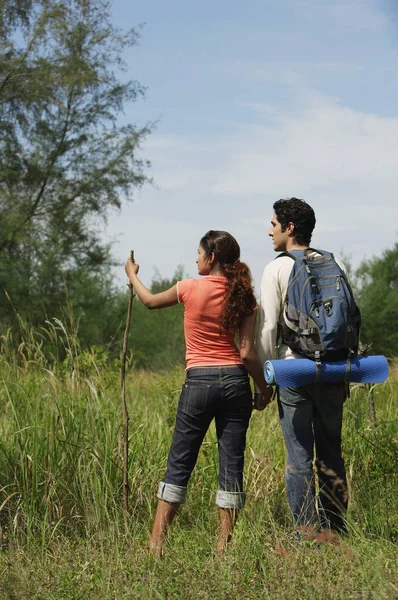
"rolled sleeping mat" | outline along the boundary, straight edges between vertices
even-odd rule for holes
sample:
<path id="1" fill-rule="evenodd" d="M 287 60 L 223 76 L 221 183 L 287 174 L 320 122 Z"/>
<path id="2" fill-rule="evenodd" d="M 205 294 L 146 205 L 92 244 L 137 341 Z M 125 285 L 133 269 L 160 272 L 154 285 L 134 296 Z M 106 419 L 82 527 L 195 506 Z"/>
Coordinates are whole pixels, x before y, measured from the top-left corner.
<path id="1" fill-rule="evenodd" d="M 388 362 L 385 356 L 356 356 L 346 360 L 331 362 L 322 362 L 317 381 L 334 383 L 346 381 L 360 383 L 380 383 L 386 381 L 389 375 L 389 371 Z M 271 360 L 265 362 L 264 369 L 265 380 L 269 384 L 275 384 L 281 387 L 297 387 L 310 384 L 315 382 L 317 378 L 317 365 L 315 361 L 305 358 L 299 359 Z"/>

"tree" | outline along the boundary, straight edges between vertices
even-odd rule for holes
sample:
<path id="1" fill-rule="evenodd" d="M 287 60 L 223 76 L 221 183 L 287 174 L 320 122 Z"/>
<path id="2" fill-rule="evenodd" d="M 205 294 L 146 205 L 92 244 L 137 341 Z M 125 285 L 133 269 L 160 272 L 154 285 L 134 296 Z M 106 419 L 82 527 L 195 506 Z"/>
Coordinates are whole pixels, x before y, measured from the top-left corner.
<path id="1" fill-rule="evenodd" d="M 139 32 L 134 28 L 123 35 L 111 25 L 109 0 L 0 0 L 0 35 L 2 39 L 0 53 L 0 280 L 18 311 L 37 324 L 45 312 L 53 312 L 64 299 L 65 286 L 74 289 L 73 280 L 84 277 L 89 287 L 91 276 L 95 279 L 108 268 L 111 261 L 110 248 L 101 241 L 98 225 L 106 219 L 109 209 L 131 199 L 135 189 L 146 181 L 144 170 L 146 164 L 136 156 L 140 143 L 150 130 L 149 126 L 138 128 L 133 124 L 119 125 L 119 118 L 125 106 L 143 96 L 144 88 L 137 81 L 123 81 L 119 72 L 123 68 L 122 55 L 125 49 L 138 43 Z M 13 314 L 8 301 L 3 294 L 0 301 L 0 313 L 3 323 Z"/>
<path id="2" fill-rule="evenodd" d="M 398 356 L 398 242 L 394 247 L 385 251 L 381 257 L 373 258 L 362 263 L 356 273 L 360 286 L 358 300 L 362 315 L 362 343 L 371 344 L 371 350 L 373 354 L 384 354 L 388 356 Z"/>

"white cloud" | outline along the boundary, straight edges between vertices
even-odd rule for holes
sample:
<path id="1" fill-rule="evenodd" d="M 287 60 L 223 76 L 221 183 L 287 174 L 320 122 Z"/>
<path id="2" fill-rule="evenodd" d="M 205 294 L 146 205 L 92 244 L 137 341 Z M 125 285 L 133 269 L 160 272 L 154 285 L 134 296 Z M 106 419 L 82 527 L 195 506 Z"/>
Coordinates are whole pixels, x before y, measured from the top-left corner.
<path id="1" fill-rule="evenodd" d="M 313 240 L 313 246 L 350 254 L 355 267 L 365 256 L 380 255 L 381 251 L 395 243 L 398 212 L 395 198 L 398 187 L 398 120 L 354 111 L 324 99 L 305 110 L 276 118 L 272 126 L 262 124 L 259 110 L 256 125 L 240 125 L 228 134 L 189 136 L 151 136 L 150 150 L 156 187 L 145 187 L 138 200 L 123 211 L 121 216 L 110 219 L 108 233 L 118 234 L 120 242 L 115 250 L 121 261 L 127 255 L 132 244 L 144 266 L 143 277 L 148 282 L 156 266 L 164 276 L 171 276 L 177 265 L 183 264 L 187 273 L 195 274 L 196 243 L 208 228 L 229 230 L 236 236 L 242 248 L 242 256 L 251 266 L 257 289 L 264 264 L 274 257 L 267 235 L 274 201 L 281 197 L 298 196 L 306 199 L 316 210 L 317 224 Z M 266 110 L 263 117 L 267 123 L 269 116 Z"/>
<path id="2" fill-rule="evenodd" d="M 299 87 L 307 85 L 306 82 L 311 80 L 314 75 L 324 74 L 352 74 L 363 73 L 367 67 L 363 64 L 345 60 L 335 61 L 321 61 L 310 59 L 301 61 L 283 60 L 269 60 L 265 63 L 261 61 L 253 60 L 238 60 L 233 62 L 219 63 L 213 66 L 213 69 L 229 77 L 240 80 L 243 78 L 247 81 L 253 81 L 266 83 L 277 82 L 292 87 Z M 380 64 L 374 67 L 380 68 Z"/>
<path id="3" fill-rule="evenodd" d="M 369 30 L 380 30 L 386 26 L 387 18 L 380 10 L 380 6 L 376 4 L 377 0 L 291 0 L 292 9 L 299 11 L 305 11 L 309 16 L 320 17 L 324 19 L 333 19 L 337 21 L 341 24 L 354 29 Z"/>
<path id="4" fill-rule="evenodd" d="M 218 170 L 218 178 L 211 190 L 213 194 L 243 195 L 260 193 L 271 194 L 294 188 L 307 192 L 317 187 L 327 188 L 338 184 L 357 181 L 383 185 L 386 180 L 398 183 L 397 167 L 398 163 L 398 119 L 381 117 L 357 112 L 334 104 L 325 104 L 313 107 L 301 113 L 279 118 L 279 127 L 252 127 L 238 138 L 230 140 L 228 156 L 224 157 L 225 166 Z"/>

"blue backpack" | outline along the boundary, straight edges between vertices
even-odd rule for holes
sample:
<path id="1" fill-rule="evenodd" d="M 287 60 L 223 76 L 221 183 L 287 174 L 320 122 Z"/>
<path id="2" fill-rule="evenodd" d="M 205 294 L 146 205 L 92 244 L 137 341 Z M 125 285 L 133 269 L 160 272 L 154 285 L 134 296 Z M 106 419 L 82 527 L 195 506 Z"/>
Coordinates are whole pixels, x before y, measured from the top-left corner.
<path id="1" fill-rule="evenodd" d="M 359 333 L 361 321 L 360 312 L 355 302 L 351 288 L 344 272 L 336 262 L 332 253 L 309 248 L 305 250 L 294 250 L 280 254 L 277 258 L 281 256 L 289 256 L 295 261 L 289 279 L 283 314 L 284 322 L 282 336 L 282 341 L 292 349 L 311 359 L 332 361 L 343 360 L 358 353 Z"/>

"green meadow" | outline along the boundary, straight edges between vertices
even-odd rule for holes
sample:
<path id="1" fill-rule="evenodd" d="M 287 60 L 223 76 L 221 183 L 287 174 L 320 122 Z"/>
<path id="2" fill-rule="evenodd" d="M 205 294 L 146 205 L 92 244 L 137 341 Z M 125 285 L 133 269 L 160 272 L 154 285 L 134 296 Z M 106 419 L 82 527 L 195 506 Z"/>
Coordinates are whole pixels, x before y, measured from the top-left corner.
<path id="1" fill-rule="evenodd" d="M 52 330 L 53 342 L 62 346 L 67 358 L 63 362 L 47 361 L 33 335 L 15 351 L 4 336 L 0 361 L 0 597 L 8 600 L 21 599 L 53 600 L 198 599 L 377 599 L 398 598 L 398 387 L 392 364 L 390 381 L 373 387 L 353 386 L 345 407 L 344 442 L 350 497 L 348 520 L 349 534 L 339 545 L 306 543 L 298 546 L 293 543 L 284 485 L 284 451 L 275 402 L 263 412 L 253 412 L 248 439 L 245 472 L 247 500 L 226 558 L 220 562 L 215 555 L 218 514 L 214 501 L 217 484 L 217 447 L 214 429 L 209 430 L 190 484 L 188 499 L 172 527 L 162 560 L 147 555 L 146 548 L 155 509 L 157 484 L 164 473 L 180 388 L 185 374 L 181 367 L 160 374 L 129 367 L 126 384 L 129 415 L 129 514 L 123 511 L 122 419 L 119 369 L 100 360 L 94 351 L 81 352 L 58 323 L 58 331 Z"/>

